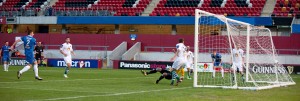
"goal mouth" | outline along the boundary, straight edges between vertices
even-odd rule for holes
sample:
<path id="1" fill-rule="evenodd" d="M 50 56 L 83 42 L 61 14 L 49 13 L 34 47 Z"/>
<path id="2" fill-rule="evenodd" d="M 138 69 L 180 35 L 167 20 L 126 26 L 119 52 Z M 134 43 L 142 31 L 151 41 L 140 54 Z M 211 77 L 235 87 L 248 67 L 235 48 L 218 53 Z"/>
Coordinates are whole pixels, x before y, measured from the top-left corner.
<path id="1" fill-rule="evenodd" d="M 254 90 L 260 90 L 291 85 L 294 85 L 295 83 L 283 65 L 278 62 L 278 54 L 276 53 L 272 38 L 271 31 L 267 28 L 260 26 L 255 26 L 248 23 L 228 18 L 224 16 L 211 13 L 197 9 L 195 11 L 195 23 L 194 62 L 194 71 L 194 77 L 193 86 L 196 87 L 219 88 L 237 89 Z"/>

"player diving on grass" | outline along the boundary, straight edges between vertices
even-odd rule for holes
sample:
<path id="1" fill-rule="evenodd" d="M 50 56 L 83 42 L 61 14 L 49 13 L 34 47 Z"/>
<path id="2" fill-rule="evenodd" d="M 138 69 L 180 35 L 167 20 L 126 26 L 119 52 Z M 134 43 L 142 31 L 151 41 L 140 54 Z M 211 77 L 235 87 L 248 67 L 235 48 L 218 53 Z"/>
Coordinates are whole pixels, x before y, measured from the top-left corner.
<path id="1" fill-rule="evenodd" d="M 220 68 L 221 70 L 221 74 L 223 79 L 224 77 L 224 70 L 222 64 L 222 57 L 220 53 L 217 53 L 217 51 L 213 51 L 213 55 L 212 53 L 211 56 L 213 64 L 213 71 L 212 78 L 216 77 L 215 76 L 216 68 Z"/>
<path id="2" fill-rule="evenodd" d="M 186 50 L 186 46 L 184 44 L 184 39 L 179 39 L 179 43 L 177 44 L 176 45 L 176 49 L 177 49 L 174 56 L 173 56 L 171 60 L 176 60 L 173 63 L 172 67 L 170 69 L 172 76 L 171 85 L 173 85 L 175 80 L 177 80 L 176 85 L 176 86 L 182 81 L 183 77 L 180 78 L 177 74 L 178 72 L 183 71 L 181 70 L 185 67 L 186 61 L 185 54 Z"/>
<path id="3" fill-rule="evenodd" d="M 67 67 L 65 67 L 64 77 L 67 78 L 69 77 L 67 75 L 68 73 L 71 68 L 72 62 L 72 58 L 71 54 L 75 56 L 75 54 L 73 50 L 72 45 L 70 42 L 70 38 L 68 36 L 65 40 L 65 43 L 62 44 L 60 48 L 60 52 L 63 56 L 63 58 L 65 62 Z"/>
<path id="4" fill-rule="evenodd" d="M 34 32 L 30 30 L 29 29 L 28 34 L 29 35 L 21 37 L 21 39 L 16 40 L 11 47 L 11 50 L 13 50 L 13 48 L 16 44 L 17 43 L 23 41 L 25 53 L 26 60 L 27 64 L 24 68 L 17 72 L 17 78 L 20 79 L 21 75 L 25 72 L 29 70 L 32 66 L 33 64 L 33 68 L 35 75 L 35 79 L 40 80 L 41 80 L 43 79 L 39 77 L 38 72 L 38 66 L 37 62 L 34 57 L 34 50 L 36 43 L 36 39 L 32 36 L 34 36 Z"/>
<path id="5" fill-rule="evenodd" d="M 235 70 L 236 72 L 241 74 L 241 78 L 244 83 L 245 80 L 243 71 L 244 57 L 244 51 L 241 49 L 239 44 L 237 44 L 237 45 L 232 51 L 232 56 L 233 54 L 232 59 L 232 66 L 231 71 L 232 79 L 233 83 L 235 80 L 234 75 Z"/>
<path id="6" fill-rule="evenodd" d="M 0 51 L 1 56 L 0 54 L 1 57 L 2 55 L 3 66 L 5 67 L 3 67 L 5 72 L 8 72 L 10 57 L 9 52 L 11 51 L 10 48 L 9 43 L 10 42 L 6 41 L 4 47 L 3 45 Z"/>
<path id="7" fill-rule="evenodd" d="M 187 57 L 186 55 L 187 59 L 186 66 L 188 74 L 187 77 L 187 79 L 191 79 L 191 74 L 193 71 L 193 62 L 194 56 L 193 52 L 190 51 L 190 47 L 188 45 L 187 48 L 187 53 L 186 51 L 187 55 L 186 53 Z"/>
<path id="8" fill-rule="evenodd" d="M 159 72 L 162 74 L 156 81 L 156 84 L 158 84 L 160 80 L 164 79 L 164 78 L 168 80 L 171 80 L 172 78 L 171 72 L 167 70 L 160 67 L 156 68 L 151 70 L 152 71 L 147 72 L 143 70 L 141 70 L 141 73 L 146 76 L 150 74 L 153 74 Z"/>

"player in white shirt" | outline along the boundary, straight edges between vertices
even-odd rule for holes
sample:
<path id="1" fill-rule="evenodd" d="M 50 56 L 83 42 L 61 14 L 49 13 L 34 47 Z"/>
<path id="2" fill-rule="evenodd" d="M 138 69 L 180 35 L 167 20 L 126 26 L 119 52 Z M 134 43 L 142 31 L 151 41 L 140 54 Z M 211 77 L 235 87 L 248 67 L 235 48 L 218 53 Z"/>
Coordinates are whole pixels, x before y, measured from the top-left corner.
<path id="1" fill-rule="evenodd" d="M 194 56 L 193 52 L 190 51 L 190 47 L 188 45 L 187 47 L 186 57 L 187 59 L 186 63 L 187 73 L 188 71 L 187 79 L 191 79 L 191 74 L 193 71 L 192 72 L 193 68 L 193 62 Z"/>
<path id="2" fill-rule="evenodd" d="M 75 54 L 73 50 L 72 45 L 70 42 L 70 38 L 68 36 L 65 40 L 65 43 L 62 44 L 60 50 L 60 52 L 63 56 L 65 62 L 67 66 L 65 69 L 64 76 L 66 78 L 68 78 L 67 74 L 69 71 L 71 67 L 72 61 L 72 56 L 70 55 L 74 55 L 75 57 Z"/>
<path id="3" fill-rule="evenodd" d="M 178 72 L 183 68 L 185 67 L 186 61 L 185 54 L 186 50 L 186 46 L 184 44 L 184 39 L 179 39 L 179 43 L 177 44 L 176 45 L 176 49 L 177 49 L 174 56 L 171 60 L 176 60 L 173 63 L 172 68 L 170 68 L 171 74 L 172 74 L 172 78 L 171 85 L 173 85 L 176 78 L 177 81 L 177 84 L 176 85 L 181 82 L 183 78 L 180 79 L 176 72 Z"/>
<path id="4" fill-rule="evenodd" d="M 232 51 L 232 56 L 233 54 L 232 59 L 232 63 L 233 67 L 232 65 L 233 68 L 231 68 L 232 73 L 236 71 L 236 72 L 241 74 L 242 75 L 242 79 L 244 83 L 244 75 L 243 71 L 244 61 L 244 51 L 241 49 L 239 43 Z M 232 77 L 234 77 L 233 75 Z M 234 81 L 234 78 L 233 79 Z"/>

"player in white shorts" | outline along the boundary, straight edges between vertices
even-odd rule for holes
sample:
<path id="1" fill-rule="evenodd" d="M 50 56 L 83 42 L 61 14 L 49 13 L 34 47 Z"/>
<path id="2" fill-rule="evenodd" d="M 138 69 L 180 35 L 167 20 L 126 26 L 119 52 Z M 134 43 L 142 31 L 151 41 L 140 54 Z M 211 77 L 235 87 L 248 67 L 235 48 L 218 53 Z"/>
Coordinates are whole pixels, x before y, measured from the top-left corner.
<path id="1" fill-rule="evenodd" d="M 187 47 L 186 57 L 187 59 L 186 63 L 187 73 L 188 71 L 187 79 L 191 79 L 191 74 L 193 71 L 192 72 L 193 68 L 193 62 L 194 56 L 193 52 L 190 51 L 190 47 L 188 45 Z"/>
<path id="2" fill-rule="evenodd" d="M 69 71 L 71 67 L 72 62 L 72 58 L 71 54 L 75 56 L 72 46 L 72 44 L 70 42 L 70 38 L 68 37 L 65 39 L 65 43 L 62 44 L 60 49 L 60 53 L 64 55 L 63 56 L 65 62 L 67 66 L 65 69 L 64 76 L 66 78 L 68 78 L 67 74 Z"/>
<path id="3" fill-rule="evenodd" d="M 183 39 L 179 39 L 179 43 L 177 44 L 176 45 L 176 49 L 177 49 L 174 56 L 171 60 L 176 60 L 173 63 L 172 68 L 170 69 L 172 76 L 171 86 L 172 85 L 174 84 L 175 79 L 177 79 L 177 84 L 176 84 L 177 86 L 179 82 L 180 83 L 182 78 L 180 79 L 178 75 L 176 74 L 180 71 L 185 67 L 186 61 L 185 54 L 184 54 L 186 51 L 186 46 L 184 45 L 184 41 Z"/>
<path id="4" fill-rule="evenodd" d="M 244 60 L 244 51 L 241 49 L 239 43 L 232 51 L 232 56 L 233 54 L 232 58 L 233 56 L 232 62 L 232 66 L 233 68 L 231 69 L 232 73 L 236 71 L 236 72 L 241 74 L 242 75 L 242 79 L 244 83 L 244 75 L 243 70 L 244 72 L 243 68 Z M 232 77 L 234 77 L 233 75 Z"/>

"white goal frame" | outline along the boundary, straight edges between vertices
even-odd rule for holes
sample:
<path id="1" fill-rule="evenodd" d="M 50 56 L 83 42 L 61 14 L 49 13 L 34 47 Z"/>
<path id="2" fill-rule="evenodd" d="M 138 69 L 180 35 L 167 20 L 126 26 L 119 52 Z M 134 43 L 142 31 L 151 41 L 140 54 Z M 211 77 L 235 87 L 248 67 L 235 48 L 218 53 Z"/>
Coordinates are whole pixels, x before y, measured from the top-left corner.
<path id="1" fill-rule="evenodd" d="M 195 25 L 194 32 L 195 30 L 194 37 L 194 72 L 195 70 L 194 74 L 193 87 L 200 87 L 219 88 L 224 88 L 237 89 L 256 90 L 268 89 L 276 87 L 286 86 L 290 85 L 294 85 L 296 84 L 294 81 L 290 82 L 279 82 L 278 80 L 277 71 L 277 67 L 275 67 L 276 70 L 275 75 L 276 73 L 276 78 L 277 80 L 273 82 L 268 82 L 266 83 L 270 83 L 270 85 L 264 86 L 257 86 L 257 84 L 255 83 L 261 82 L 265 82 L 267 81 L 256 81 L 249 79 L 252 78 L 248 76 L 249 71 L 248 66 L 249 68 L 249 63 L 250 39 L 250 31 L 251 29 L 255 29 L 251 24 L 228 18 L 224 17 L 222 17 L 223 21 L 225 18 L 226 27 L 228 27 L 228 21 L 241 24 L 242 25 L 247 26 L 246 49 L 245 54 L 246 52 L 245 64 L 246 72 L 245 70 L 246 78 L 246 82 L 251 82 L 256 86 L 250 87 L 242 87 L 236 86 L 237 85 L 235 81 L 235 86 L 225 86 L 209 85 L 198 85 L 198 65 L 199 47 L 199 20 L 201 16 L 200 13 L 203 14 L 210 16 L 220 17 L 223 15 L 219 15 L 207 12 L 202 10 L 196 9 L 195 12 Z M 274 48 L 275 50 L 274 43 L 273 45 L 272 43 L 273 53 L 273 57 L 275 57 L 274 54 Z M 258 28 L 260 29 L 264 29 L 270 32 L 272 32 L 267 28 Z M 231 31 L 227 30 L 227 35 L 230 40 L 229 32 Z M 235 79 L 237 78 L 236 75 L 235 71 L 234 73 Z M 231 48 L 231 41 L 229 41 L 230 45 Z M 273 41 L 271 37 L 271 42 L 273 43 Z"/>

